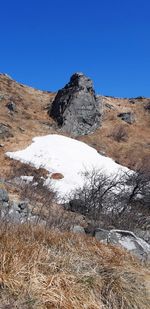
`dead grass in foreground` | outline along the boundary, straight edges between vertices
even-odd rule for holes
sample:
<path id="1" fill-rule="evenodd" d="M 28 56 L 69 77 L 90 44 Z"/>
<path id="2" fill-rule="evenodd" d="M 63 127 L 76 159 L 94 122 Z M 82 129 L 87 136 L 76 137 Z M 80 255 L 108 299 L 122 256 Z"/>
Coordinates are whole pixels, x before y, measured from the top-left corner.
<path id="1" fill-rule="evenodd" d="M 73 309 L 83 308 L 90 309 L 130 309 L 148 309 L 150 304 L 148 288 L 148 279 L 150 278 L 147 270 L 125 251 L 110 245 L 108 246 L 98 242 L 93 238 L 66 232 L 64 233 L 55 230 L 47 231 L 43 227 L 25 225 L 17 226 L 1 225 L 0 234 L 0 309 L 17 308 L 22 309 L 31 308 L 42 309 L 46 308 Z"/>

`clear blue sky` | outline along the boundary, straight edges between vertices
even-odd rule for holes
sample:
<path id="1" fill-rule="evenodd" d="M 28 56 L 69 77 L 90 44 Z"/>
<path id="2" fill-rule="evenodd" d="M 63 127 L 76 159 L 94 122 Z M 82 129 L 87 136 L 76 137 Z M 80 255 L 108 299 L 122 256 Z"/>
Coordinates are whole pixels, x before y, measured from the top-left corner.
<path id="1" fill-rule="evenodd" d="M 145 96 L 150 97 L 150 0 L 51 0 L 10 0 L 4 1 L 0 0 L 0 72 L 6 73 L 10 75 L 18 81 L 40 89 L 46 90 L 55 91 L 64 86 L 68 81 L 72 73 L 79 71 L 84 73 L 93 79 L 96 92 L 102 94 L 126 97 Z"/>

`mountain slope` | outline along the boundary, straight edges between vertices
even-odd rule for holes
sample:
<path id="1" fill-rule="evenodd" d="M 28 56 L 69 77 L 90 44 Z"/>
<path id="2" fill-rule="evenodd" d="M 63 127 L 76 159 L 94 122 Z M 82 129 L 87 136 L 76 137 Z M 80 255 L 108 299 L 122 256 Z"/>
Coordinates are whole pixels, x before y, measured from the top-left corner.
<path id="1" fill-rule="evenodd" d="M 86 232 L 94 236 L 92 228 L 100 230 L 105 233 L 106 225 L 117 225 L 111 213 L 111 221 L 106 214 L 105 220 L 100 212 L 98 219 L 90 219 L 81 213 L 70 211 L 65 206 L 56 204 L 55 197 L 43 184 L 43 177 L 47 176 L 47 171 L 41 167 L 48 168 L 54 182 L 61 183 L 65 180 L 63 168 L 76 169 L 75 161 L 88 162 L 88 155 L 95 165 L 98 156 L 109 171 L 114 166 L 113 173 L 117 165 L 112 159 L 99 155 L 93 148 L 91 156 L 91 149 L 86 144 L 77 154 L 72 143 L 65 144 L 65 148 L 62 152 L 60 140 L 70 136 L 61 131 L 54 120 L 48 115 L 48 111 L 56 94 L 31 88 L 16 82 L 4 74 L 0 74 L 0 189 L 1 198 L 0 251 L 0 308 L 45 309 L 52 309 L 56 308 L 65 309 L 85 308 L 90 309 L 148 309 L 150 301 L 149 290 L 150 292 L 148 263 L 145 259 L 145 267 L 126 251 L 114 245 L 105 244 L 88 235 L 78 235 L 70 231 L 75 226 L 85 227 Z M 93 133 L 78 137 L 73 142 L 78 145 L 78 140 L 83 141 L 100 152 L 113 158 L 123 165 L 134 167 L 145 162 L 148 170 L 148 160 L 150 152 L 149 138 L 150 134 L 149 111 L 148 106 L 150 99 L 143 98 L 131 99 L 124 99 L 102 96 L 98 98 L 103 104 L 102 126 Z M 141 212 L 136 208 L 131 212 L 127 206 L 127 211 L 122 217 L 125 222 L 120 221 L 120 212 L 118 217 L 119 224 L 137 223 L 135 215 L 139 215 L 142 222 L 138 221 L 138 228 L 143 228 L 143 220 L 150 222 L 146 211 L 141 217 Z M 41 136 L 35 140 L 40 142 L 40 153 L 35 152 L 33 157 L 22 150 L 29 146 L 34 136 Z M 38 171 L 26 164 L 11 159 L 6 156 L 7 152 L 19 151 L 10 155 L 32 164 L 40 157 L 42 165 Z M 49 144 L 41 142 L 48 135 L 53 137 L 59 136 L 57 148 L 54 140 Z M 36 184 L 26 182 L 29 176 L 34 176 Z M 74 174 L 70 174 L 69 184 L 74 180 Z M 74 153 L 74 163 L 69 157 Z M 49 149 L 52 156 L 44 157 L 43 153 L 49 156 Z M 25 221 L 21 221 L 22 215 Z"/>
<path id="2" fill-rule="evenodd" d="M 132 168 L 144 161 L 148 164 L 150 149 L 149 137 L 150 135 L 150 121 L 149 110 L 144 107 L 150 102 L 149 98 L 125 99 L 102 96 L 100 98 L 103 103 L 103 117 L 102 126 L 93 133 L 88 135 L 78 137 L 77 139 L 82 141 L 97 149 L 99 152 L 103 152 L 121 164 Z M 9 161 L 4 155 L 6 151 L 13 151 L 24 148 L 31 143 L 33 137 L 43 135 L 54 133 L 62 134 L 61 131 L 53 120 L 48 116 L 47 109 L 50 105 L 56 94 L 44 91 L 37 90 L 27 86 L 20 84 L 3 74 L 0 74 L 0 106 L 1 110 L 0 117 L 0 124 L 5 126 L 10 134 L 0 135 L 0 142 L 3 146 L 0 150 L 1 169 L 0 173 L 3 174 L 7 170 L 9 170 Z M 118 115 L 123 112 L 131 112 L 134 116 L 134 121 L 131 125 L 122 120 Z M 6 105 L 11 102 L 15 103 L 16 111 L 10 111 Z M 118 141 L 116 137 L 119 131 L 122 130 L 124 136 Z M 63 132 L 63 135 L 69 136 L 68 135 Z M 4 127 L 0 127 L 0 133 L 2 128 Z"/>

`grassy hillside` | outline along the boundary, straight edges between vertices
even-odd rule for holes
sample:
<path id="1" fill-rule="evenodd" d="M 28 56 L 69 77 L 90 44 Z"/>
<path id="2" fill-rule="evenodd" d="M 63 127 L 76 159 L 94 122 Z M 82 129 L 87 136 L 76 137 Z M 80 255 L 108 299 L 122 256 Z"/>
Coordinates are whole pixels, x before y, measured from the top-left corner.
<path id="1" fill-rule="evenodd" d="M 8 190 L 10 202 L 29 199 L 29 209 L 33 207 L 34 214 L 41 214 L 42 218 L 49 220 L 50 229 L 37 225 L 25 224 L 19 225 L 0 220 L 0 309 L 122 309 L 150 309 L 150 274 L 148 270 L 149 265 L 143 265 L 126 251 L 116 246 L 108 245 L 99 242 L 93 237 L 85 235 L 78 235 L 67 231 L 75 224 L 86 225 L 85 217 L 77 213 L 69 211 L 57 204 L 53 203 L 46 187 L 29 187 L 16 182 L 21 175 L 35 176 L 35 180 L 45 176 L 46 171 L 42 169 L 36 170 L 32 167 L 10 159 L 4 154 L 8 151 L 14 151 L 23 149 L 30 145 L 33 137 L 56 133 L 63 134 L 54 121 L 48 116 L 47 111 L 56 93 L 34 89 L 16 82 L 5 75 L 0 73 L 0 187 Z M 102 127 L 98 128 L 93 134 L 77 137 L 100 152 L 111 157 L 121 164 L 134 168 L 141 165 L 146 166 L 146 171 L 150 165 L 150 144 L 149 140 L 150 132 L 149 110 L 144 107 L 150 102 L 149 98 L 123 99 L 104 96 L 100 98 L 103 104 L 103 116 Z M 117 116 L 122 112 L 133 112 L 135 121 L 129 125 Z M 10 111 L 6 105 L 12 101 L 15 105 L 15 111 Z M 59 180 L 63 176 L 59 171 L 52 176 Z M 117 133 L 121 129 L 125 136 L 118 140 Z"/>
<path id="2" fill-rule="evenodd" d="M 109 246 L 98 242 L 93 238 L 86 236 L 81 236 L 66 232 L 61 232 L 54 230 L 45 230 L 43 227 L 23 225 L 17 227 L 9 225 L 1 225 L 0 234 L 0 308 L 17 308 L 21 309 L 32 308 L 48 308 L 73 309 L 78 308 L 99 309 L 103 308 L 122 309 L 149 309 L 150 299 L 148 293 L 150 275 L 147 270 L 125 251 L 110 245 Z"/>

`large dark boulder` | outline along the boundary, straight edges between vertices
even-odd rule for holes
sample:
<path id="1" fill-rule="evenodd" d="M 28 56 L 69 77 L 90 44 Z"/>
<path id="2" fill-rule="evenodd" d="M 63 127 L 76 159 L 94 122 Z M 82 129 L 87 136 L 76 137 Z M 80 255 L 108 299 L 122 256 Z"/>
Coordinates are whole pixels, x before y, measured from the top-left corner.
<path id="1" fill-rule="evenodd" d="M 63 89 L 59 90 L 53 102 L 51 107 L 48 112 L 50 116 L 54 119 L 63 130 L 74 135 L 82 135 L 87 134 L 93 131 L 100 126 L 101 114 L 100 112 L 101 108 L 99 100 L 96 98 L 94 89 L 93 88 L 93 84 L 91 80 L 87 77 L 81 73 L 74 73 L 71 78 L 70 81 Z"/>

